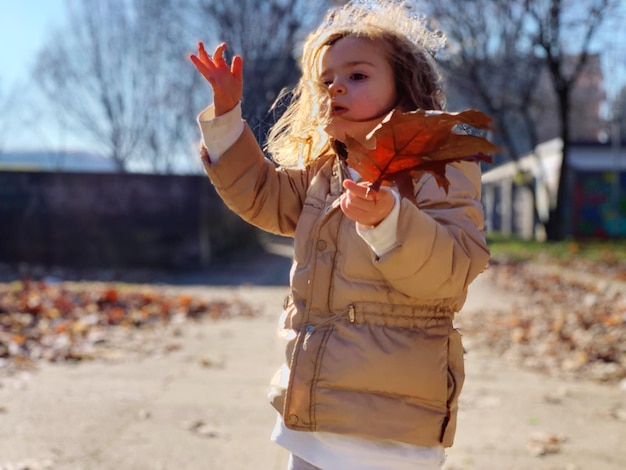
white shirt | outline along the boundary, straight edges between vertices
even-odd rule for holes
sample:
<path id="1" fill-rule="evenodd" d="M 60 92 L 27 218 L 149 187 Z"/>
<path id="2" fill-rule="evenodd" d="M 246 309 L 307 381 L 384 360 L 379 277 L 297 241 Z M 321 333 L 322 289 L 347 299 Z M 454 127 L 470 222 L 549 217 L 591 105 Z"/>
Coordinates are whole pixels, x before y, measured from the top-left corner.
<path id="1" fill-rule="evenodd" d="M 354 436 L 323 432 L 305 432 L 289 430 L 279 414 L 270 439 L 282 446 L 292 453 L 312 464 L 325 470 L 440 470 L 445 460 L 445 452 L 442 446 L 430 447 L 421 447 L 394 441 L 377 441 Z M 212 105 L 197 116 L 203 139 L 212 163 L 216 163 L 219 159 L 235 142 L 244 130 L 240 103 L 234 109 L 221 116 L 215 117 Z M 397 244 L 397 225 L 399 214 L 400 198 L 396 191 L 392 189 L 396 202 L 391 212 L 377 227 L 370 228 L 357 224 L 357 232 L 366 242 L 377 256 L 381 256 Z M 281 379 L 286 387 L 289 371 L 284 363 Z M 350 168 L 350 173 L 354 180 L 358 180 L 359 174 Z"/>

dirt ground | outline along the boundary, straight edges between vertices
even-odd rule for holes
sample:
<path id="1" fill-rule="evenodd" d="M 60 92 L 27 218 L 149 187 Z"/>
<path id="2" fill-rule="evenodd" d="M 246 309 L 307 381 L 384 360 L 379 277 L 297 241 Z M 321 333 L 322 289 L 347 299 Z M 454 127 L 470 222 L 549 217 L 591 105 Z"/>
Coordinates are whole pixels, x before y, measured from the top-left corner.
<path id="1" fill-rule="evenodd" d="M 131 333 L 126 341 L 141 343 L 144 348 L 124 348 L 104 359 L 73 364 L 41 364 L 37 369 L 10 375 L 0 373 L 0 469 L 118 470 L 285 469 L 287 453 L 268 440 L 276 416 L 266 399 L 267 385 L 282 356 L 281 343 L 274 330 L 286 288 L 289 262 L 278 255 L 270 255 L 247 266 L 224 266 L 218 271 L 160 279 L 162 289 L 193 292 L 210 298 L 246 300 L 260 310 L 259 317 L 185 323 L 149 333 Z M 471 338 L 465 338 L 467 378 L 460 402 L 459 422 L 455 445 L 448 451 L 446 470 L 614 470 L 626 468 L 626 387 L 550 377 L 524 370 L 472 344 Z M 484 309 L 506 304 L 518 293 L 499 290 L 481 277 L 472 286 L 464 314 L 479 316 Z"/>

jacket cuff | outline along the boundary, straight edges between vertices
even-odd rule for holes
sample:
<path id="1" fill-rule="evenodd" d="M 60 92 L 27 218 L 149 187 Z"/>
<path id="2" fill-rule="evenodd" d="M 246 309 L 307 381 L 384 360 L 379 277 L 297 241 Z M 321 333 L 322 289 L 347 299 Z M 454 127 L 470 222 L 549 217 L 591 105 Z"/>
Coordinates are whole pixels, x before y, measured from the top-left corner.
<path id="1" fill-rule="evenodd" d="M 397 245 L 397 228 L 400 210 L 400 198 L 398 193 L 393 189 L 391 191 L 394 196 L 395 203 L 393 208 L 386 218 L 375 227 L 371 228 L 357 223 L 357 232 L 370 247 L 379 258 L 392 249 Z"/>
<path id="2" fill-rule="evenodd" d="M 223 115 L 216 117 L 213 104 L 201 112 L 198 116 L 197 121 L 201 130 L 203 143 L 206 148 L 212 164 L 215 164 L 219 159 L 239 138 L 242 134 L 244 129 L 244 122 L 242 118 L 241 103 L 239 103 L 231 110 Z"/>

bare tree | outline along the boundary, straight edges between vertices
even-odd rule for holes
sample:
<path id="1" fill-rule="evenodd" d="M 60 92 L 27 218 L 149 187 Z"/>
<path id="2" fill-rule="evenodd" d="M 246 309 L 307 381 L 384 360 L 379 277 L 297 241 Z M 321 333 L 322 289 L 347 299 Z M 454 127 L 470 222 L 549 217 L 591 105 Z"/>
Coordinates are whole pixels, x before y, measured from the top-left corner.
<path id="1" fill-rule="evenodd" d="M 141 153 L 145 160 L 161 171 L 169 172 L 173 170 L 177 159 L 176 154 L 185 154 L 195 161 L 196 155 L 188 152 L 189 140 L 197 138 L 197 127 L 194 121 L 195 115 L 189 111 L 195 108 L 194 103 L 198 98 L 195 92 L 200 78 L 187 58 L 192 36 L 190 29 L 196 11 L 191 3 L 181 7 L 181 2 L 177 0 L 135 0 L 136 26 L 138 53 L 137 61 L 143 81 L 143 93 L 144 104 L 148 109 L 146 137 L 142 142 Z"/>
<path id="2" fill-rule="evenodd" d="M 528 16 L 534 31 L 536 48 L 549 70 L 553 88 L 557 98 L 557 106 L 562 144 L 562 159 L 556 205 L 550 216 L 547 233 L 549 239 L 558 240 L 564 237 L 568 221 L 565 211 L 567 198 L 571 198 L 567 175 L 569 168 L 569 156 L 572 109 L 572 91 L 590 57 L 592 41 L 596 36 L 603 22 L 617 4 L 617 0 L 525 0 Z"/>
<path id="3" fill-rule="evenodd" d="M 621 90 L 614 104 L 613 119 L 615 123 L 616 137 L 619 141 L 619 143 L 626 140 L 626 86 L 621 89 Z"/>
<path id="4" fill-rule="evenodd" d="M 444 2 L 427 2 L 421 7 L 435 18 L 448 37 L 449 50 L 440 60 L 445 70 L 451 106 L 474 107 L 482 109 L 494 118 L 496 130 L 492 137 L 502 149 L 502 160 L 517 162 L 520 157 L 538 144 L 539 137 L 533 110 L 543 107 L 536 97 L 542 64 L 532 55 L 532 44 L 528 29 L 524 27 L 524 0 L 451 0 Z M 530 188 L 529 194 L 533 195 L 532 182 L 525 178 L 519 178 L 520 182 Z M 534 201 L 535 220 L 540 224 L 544 223 Z"/>
<path id="5" fill-rule="evenodd" d="M 342 2 L 323 0 L 269 0 L 265 1 L 251 0 L 198 0 L 200 8 L 203 13 L 200 18 L 204 25 L 203 30 L 214 34 L 214 40 L 227 42 L 230 52 L 244 56 L 244 85 L 243 108 L 244 116 L 250 123 L 260 141 L 263 141 L 266 132 L 273 120 L 268 112 L 282 89 L 290 87 L 295 84 L 300 74 L 297 61 L 297 48 L 306 33 L 314 27 L 331 4 Z"/>
<path id="6" fill-rule="evenodd" d="M 191 116 L 187 121 L 189 88 L 193 71 L 187 66 L 184 49 L 177 51 L 173 44 L 184 46 L 183 27 L 173 0 L 108 0 L 104 2 L 92 2 L 84 0 L 68 0 L 69 23 L 65 29 L 57 31 L 37 57 L 36 79 L 44 93 L 62 110 L 63 116 L 70 127 L 90 139 L 112 158 L 120 171 L 125 171 L 134 164 L 145 170 L 170 171 L 174 162 L 172 158 L 188 139 L 185 129 L 194 130 Z"/>
<path id="7" fill-rule="evenodd" d="M 568 166 L 568 153 L 572 127 L 571 117 L 576 108 L 573 92 L 586 67 L 591 66 L 591 44 L 603 21 L 618 0 L 452 0 L 445 2 L 427 2 L 423 8 L 439 20 L 456 48 L 448 63 L 452 84 L 478 99 L 481 106 L 495 117 L 503 146 L 511 159 L 539 144 L 542 116 L 552 112 L 545 107 L 556 102 L 558 134 L 563 141 L 563 162 L 556 206 L 552 212 L 547 230 L 549 239 L 559 239 L 565 227 L 563 213 L 568 192 L 566 174 Z"/>
<path id="8" fill-rule="evenodd" d="M 427 2 L 426 7 L 448 36 L 450 49 L 441 62 L 444 67 L 449 87 L 456 96 L 457 105 L 466 104 L 482 108 L 494 118 L 499 131 L 495 136 L 508 158 L 514 160 L 536 144 L 536 134 L 530 112 L 533 93 L 537 86 L 540 64 L 531 57 L 528 32 L 523 25 L 523 0 L 451 0 L 446 2 Z"/>

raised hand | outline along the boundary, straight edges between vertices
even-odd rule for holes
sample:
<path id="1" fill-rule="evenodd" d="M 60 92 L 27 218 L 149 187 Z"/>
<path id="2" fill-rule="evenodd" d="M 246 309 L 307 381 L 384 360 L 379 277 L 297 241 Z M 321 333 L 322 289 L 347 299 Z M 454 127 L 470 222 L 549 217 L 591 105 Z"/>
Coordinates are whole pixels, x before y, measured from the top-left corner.
<path id="1" fill-rule="evenodd" d="M 198 55 L 191 55 L 190 59 L 199 71 L 211 85 L 213 90 L 214 98 L 215 115 L 218 116 L 226 113 L 235 107 L 242 97 L 243 89 L 243 77 L 242 70 L 243 62 L 241 56 L 235 55 L 230 66 L 225 61 L 223 54 L 227 46 L 224 42 L 218 46 L 215 51 L 212 59 L 206 52 L 201 41 L 198 46 Z"/>
<path id="2" fill-rule="evenodd" d="M 351 180 L 344 180 L 343 186 L 346 191 L 342 197 L 341 204 L 341 209 L 348 218 L 356 222 L 366 226 L 376 226 L 386 218 L 393 209 L 395 202 L 395 198 L 388 187 L 382 187 L 377 191 L 372 190 L 367 186 L 363 184 L 358 184 Z"/>

